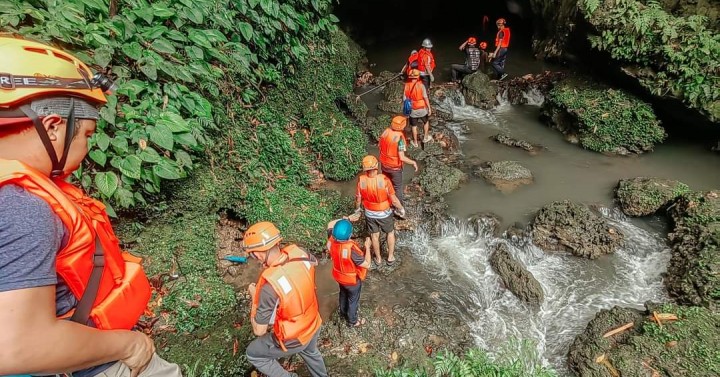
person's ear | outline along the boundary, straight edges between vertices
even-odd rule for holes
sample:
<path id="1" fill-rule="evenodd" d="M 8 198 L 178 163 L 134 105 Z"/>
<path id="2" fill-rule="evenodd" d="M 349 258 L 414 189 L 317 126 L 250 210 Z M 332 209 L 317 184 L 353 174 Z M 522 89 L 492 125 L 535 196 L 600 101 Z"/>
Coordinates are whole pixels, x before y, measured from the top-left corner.
<path id="1" fill-rule="evenodd" d="M 58 140 L 58 136 L 59 128 L 63 122 L 62 118 L 56 114 L 52 114 L 42 118 L 42 123 L 48 135 L 50 140 L 54 142 Z"/>

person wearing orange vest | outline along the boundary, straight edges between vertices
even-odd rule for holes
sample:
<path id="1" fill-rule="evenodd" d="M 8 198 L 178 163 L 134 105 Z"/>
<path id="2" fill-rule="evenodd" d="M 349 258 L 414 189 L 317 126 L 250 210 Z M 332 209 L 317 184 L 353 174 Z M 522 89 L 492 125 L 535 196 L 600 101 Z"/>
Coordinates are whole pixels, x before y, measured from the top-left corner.
<path id="1" fill-rule="evenodd" d="M 356 215 L 364 210 L 367 227 L 371 237 L 371 241 L 375 257 L 374 261 L 377 266 L 382 265 L 382 258 L 380 252 L 380 231 L 387 234 L 388 255 L 387 264 L 391 266 L 395 263 L 394 251 L 395 247 L 395 241 L 393 207 L 397 210 L 398 216 L 405 217 L 405 210 L 396 195 L 391 181 L 384 175 L 378 172 L 379 164 L 377 158 L 371 155 L 363 157 L 362 164 L 363 173 L 359 176 L 356 188 Z"/>
<path id="2" fill-rule="evenodd" d="M 412 50 L 407 60 L 407 61 L 399 73 L 400 74 L 404 75 L 405 79 L 407 79 L 407 77 L 412 69 L 417 69 L 419 65 L 419 60 L 418 62 L 419 54 L 417 50 Z"/>
<path id="3" fill-rule="evenodd" d="M 280 248 L 282 237 L 277 227 L 272 222 L 259 222 L 249 227 L 243 236 L 242 247 L 250 257 L 259 261 L 263 268 L 257 282 L 249 285 L 248 290 L 252 303 L 250 318 L 253 332 L 257 337 L 248 346 L 246 350 L 247 359 L 262 374 L 273 377 L 288 377 L 297 375 L 287 371 L 278 363 L 277 359 L 297 354 L 301 356 L 313 377 L 327 377 L 328 373 L 323 358 L 318 349 L 318 336 L 322 322 L 319 312 L 315 283 L 315 274 L 316 258 L 299 247 L 293 244 Z M 273 332 L 268 332 L 271 325 Z"/>
<path id="4" fill-rule="evenodd" d="M 420 76 L 425 86 L 429 91 L 431 82 L 434 82 L 434 77 L 433 72 L 435 68 L 435 61 L 434 56 L 431 51 L 433 45 L 429 38 L 425 38 L 422 42 L 422 46 L 418 53 L 418 69 L 420 72 Z"/>
<path id="5" fill-rule="evenodd" d="M 17 374 L 43 375 L 65 373 L 81 377 L 100 376 L 182 376 L 179 367 L 158 357 L 152 340 L 142 332 L 132 330 L 146 309 L 152 290 L 138 258 L 122 251 L 102 203 L 85 195 L 82 190 L 65 181 L 81 164 L 88 152 L 88 143 L 95 130 L 99 114 L 98 108 L 106 103 L 105 93 L 113 89 L 114 83 L 102 74 L 93 75 L 89 67 L 69 53 L 48 45 L 13 37 L 1 36 L 0 42 L 0 202 L 0 335 L 0 375 Z"/>
<path id="6" fill-rule="evenodd" d="M 403 204 L 403 163 L 407 163 L 413 166 L 416 173 L 418 170 L 418 166 L 416 162 L 405 155 L 407 144 L 404 132 L 407 124 L 407 118 L 403 116 L 395 116 L 392 120 L 391 125 L 381 134 L 379 142 L 379 161 L 381 165 L 381 172 L 391 180 L 397 197 Z"/>
<path id="7" fill-rule="evenodd" d="M 420 70 L 411 70 L 408 80 L 405 84 L 403 92 L 403 102 L 410 100 L 412 109 L 409 115 L 413 138 L 412 144 L 416 149 L 419 145 L 418 140 L 418 126 L 423 126 L 424 134 L 423 142 L 428 143 L 432 138 L 429 133 L 430 124 L 429 123 L 429 118 L 432 114 L 429 98 L 425 85 L 419 85 Z"/>
<path id="8" fill-rule="evenodd" d="M 339 285 L 339 313 L 347 322 L 348 327 L 358 327 L 365 323 L 364 319 L 358 317 L 358 309 L 362 284 L 365 279 L 368 269 L 371 265 L 371 246 L 366 242 L 364 251 L 351 239 L 353 228 L 349 217 L 331 221 L 328 225 L 329 236 L 327 246 L 332 262 L 332 275 Z"/>
<path id="9" fill-rule="evenodd" d="M 495 41 L 495 51 L 488 56 L 492 59 L 492 66 L 497 76 L 497 80 L 502 80 L 507 77 L 505 70 L 506 57 L 507 57 L 511 34 L 509 28 L 505 26 L 506 22 L 504 18 L 500 18 L 495 22 L 498 29 Z"/>

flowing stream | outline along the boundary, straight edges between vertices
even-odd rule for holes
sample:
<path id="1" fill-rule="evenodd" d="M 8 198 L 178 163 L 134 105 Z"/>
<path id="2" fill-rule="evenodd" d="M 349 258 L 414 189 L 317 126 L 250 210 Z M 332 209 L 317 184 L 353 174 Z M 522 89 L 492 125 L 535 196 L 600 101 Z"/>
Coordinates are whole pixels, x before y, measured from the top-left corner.
<path id="1" fill-rule="evenodd" d="M 492 353 L 511 337 L 534 340 L 543 363 L 563 374 L 567 373 L 565 362 L 568 346 L 599 310 L 619 306 L 641 308 L 646 300 L 667 300 L 661 278 L 671 254 L 665 242 L 667 224 L 660 218 L 628 219 L 613 206 L 613 190 L 619 179 L 644 176 L 678 179 L 697 191 L 720 187 L 720 156 L 707 151 L 697 142 L 671 139 L 646 155 L 631 157 L 615 157 L 587 151 L 564 140 L 563 135 L 540 123 L 538 117 L 544 99 L 540 93 L 532 91 L 525 94 L 531 105 L 514 106 L 499 98 L 500 105 L 490 112 L 465 105 L 461 94 L 450 95 L 441 106 L 453 113 L 453 120 L 447 123 L 460 139 L 463 156 L 487 161 L 514 160 L 533 171 L 535 182 L 506 195 L 479 178 L 473 177 L 459 189 L 446 196 L 454 220 L 444 223 L 442 235 L 434 239 L 421 229 L 402 239 L 401 244 L 409 248 L 420 269 L 414 280 L 426 291 L 442 293 L 429 299 L 437 301 L 437 311 L 458 315 L 471 325 L 477 345 Z M 527 224 L 541 207 L 554 201 L 563 199 L 597 204 L 603 208 L 603 215 L 626 235 L 625 247 L 613 254 L 592 261 L 560 253 L 545 253 L 526 239 L 495 237 L 487 224 L 472 224 L 464 219 L 477 212 L 491 212 L 501 217 L 502 227 L 516 223 Z M 489 255 L 497 243 L 507 243 L 511 254 L 522 261 L 543 287 L 545 299 L 538 311 L 527 307 L 505 288 L 488 263 Z M 375 74 L 383 69 L 394 70 L 404 57 L 402 52 L 386 49 L 368 52 Z M 502 132 L 545 148 L 536 155 L 495 143 L 489 137 Z M 516 53 L 509 61 L 511 74 L 535 73 L 546 67 Z M 365 97 L 372 110 L 380 96 L 379 92 Z M 456 55 L 458 62 L 462 61 L 462 55 L 450 48 L 441 51 Z M 412 169 L 406 169 L 406 182 L 413 176 Z"/>

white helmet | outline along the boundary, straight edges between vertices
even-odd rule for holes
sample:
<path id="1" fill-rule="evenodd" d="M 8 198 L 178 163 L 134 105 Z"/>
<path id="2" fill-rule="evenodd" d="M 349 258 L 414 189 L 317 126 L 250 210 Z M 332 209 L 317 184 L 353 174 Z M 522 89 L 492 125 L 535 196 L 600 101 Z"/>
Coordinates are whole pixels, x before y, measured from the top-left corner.
<path id="1" fill-rule="evenodd" d="M 431 40 L 427 38 L 422 41 L 422 47 L 428 48 L 432 48 L 433 46 L 431 41 L 429 41 Z"/>

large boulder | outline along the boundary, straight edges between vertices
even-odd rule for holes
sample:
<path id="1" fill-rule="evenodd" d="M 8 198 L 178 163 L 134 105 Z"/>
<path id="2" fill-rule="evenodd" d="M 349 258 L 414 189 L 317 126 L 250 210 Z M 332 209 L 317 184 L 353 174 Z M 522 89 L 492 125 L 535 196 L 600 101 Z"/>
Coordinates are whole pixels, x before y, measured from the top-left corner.
<path id="1" fill-rule="evenodd" d="M 378 103 L 378 108 L 383 111 L 395 114 L 402 114 L 402 100 L 404 88 L 404 83 L 399 80 L 388 82 L 382 91 L 383 96 L 383 100 Z"/>
<path id="2" fill-rule="evenodd" d="M 648 303 L 645 310 L 615 307 L 609 310 L 601 310 L 589 323 L 585 331 L 576 337 L 568 351 L 568 366 L 579 377 L 604 377 L 611 376 L 608 365 L 616 370 L 622 376 L 635 376 L 704 377 L 717 376 L 720 369 L 720 358 L 717 353 L 720 348 L 720 315 L 704 308 L 679 306 L 670 304 L 659 305 Z M 631 323 L 630 328 L 613 335 L 607 332 Z M 678 320 L 668 320 L 667 314 L 675 315 Z M 661 325 L 654 321 L 655 312 L 660 319 Z"/>
<path id="3" fill-rule="evenodd" d="M 686 194 L 678 199 L 669 211 L 675 226 L 669 237 L 672 247 L 672 254 L 665 277 L 664 283 L 670 294 L 680 303 L 691 305 L 701 305 L 720 311 L 720 191 L 711 191 Z"/>
<path id="4" fill-rule="evenodd" d="M 458 188 L 461 183 L 465 181 L 467 177 L 465 173 L 454 167 L 448 165 L 433 157 L 429 157 L 425 159 L 425 165 L 419 178 L 419 185 L 431 196 L 442 196 Z"/>
<path id="5" fill-rule="evenodd" d="M 543 290 L 541 285 L 525 267 L 525 266 L 511 255 L 505 243 L 499 243 L 491 255 L 489 261 L 494 271 L 499 275 L 505 286 L 518 298 L 534 307 L 539 307 L 542 303 L 544 296 Z"/>
<path id="6" fill-rule="evenodd" d="M 597 214 L 584 205 L 567 201 L 554 202 L 542 208 L 532 222 L 532 235 L 534 244 L 547 251 L 566 251 L 576 256 L 595 259 L 602 255 L 612 253 L 624 243 L 624 236 L 619 229 L 611 225 L 601 216 Z"/>
<path id="7" fill-rule="evenodd" d="M 619 180 L 615 193 L 621 209 L 627 216 L 645 216 L 653 214 L 659 210 L 667 207 L 667 205 L 680 195 L 690 192 L 689 187 L 683 183 L 675 180 L 656 178 L 649 178 L 640 177 L 636 178 Z"/>
<path id="8" fill-rule="evenodd" d="M 497 101 L 497 97 L 498 89 L 495 83 L 490 82 L 490 78 L 485 74 L 478 71 L 463 78 L 462 83 L 462 93 L 465 97 L 465 101 L 468 105 L 472 105 L 484 109 L 492 109 L 495 105 Z"/>
<path id="9" fill-rule="evenodd" d="M 557 82 L 564 78 L 566 74 L 562 72 L 547 71 L 537 74 L 529 74 L 522 76 L 515 77 L 509 80 L 504 80 L 497 83 L 499 92 L 505 96 L 510 104 L 517 105 L 525 104 L 542 105 L 544 98 Z"/>
<path id="10" fill-rule="evenodd" d="M 533 176 L 530 170 L 524 167 L 515 161 L 499 161 L 497 162 L 487 162 L 479 166 L 474 173 L 483 178 L 504 193 L 510 193 L 520 186 L 533 183 Z"/>

